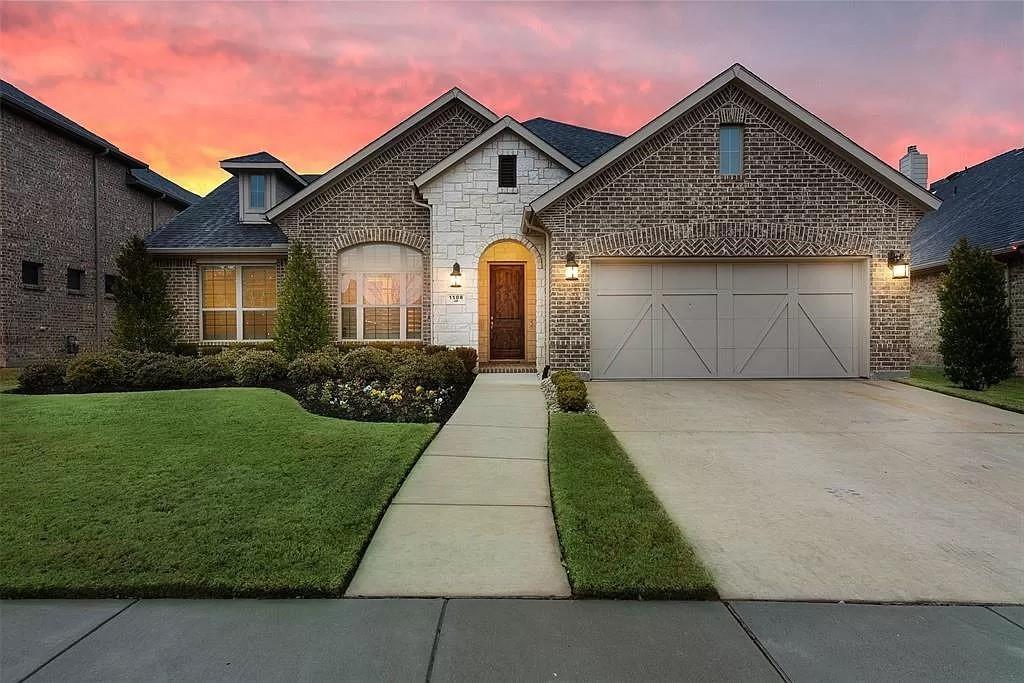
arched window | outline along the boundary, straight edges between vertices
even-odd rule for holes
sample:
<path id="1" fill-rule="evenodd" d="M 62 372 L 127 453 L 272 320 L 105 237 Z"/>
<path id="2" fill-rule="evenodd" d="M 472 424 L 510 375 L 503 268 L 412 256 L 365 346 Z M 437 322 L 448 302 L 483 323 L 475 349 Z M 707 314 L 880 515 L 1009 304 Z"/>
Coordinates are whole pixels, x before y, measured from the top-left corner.
<path id="1" fill-rule="evenodd" d="M 339 303 L 340 335 L 343 340 L 418 340 L 422 338 L 423 255 L 413 248 L 392 244 L 364 244 L 344 250 L 339 256 Z"/>

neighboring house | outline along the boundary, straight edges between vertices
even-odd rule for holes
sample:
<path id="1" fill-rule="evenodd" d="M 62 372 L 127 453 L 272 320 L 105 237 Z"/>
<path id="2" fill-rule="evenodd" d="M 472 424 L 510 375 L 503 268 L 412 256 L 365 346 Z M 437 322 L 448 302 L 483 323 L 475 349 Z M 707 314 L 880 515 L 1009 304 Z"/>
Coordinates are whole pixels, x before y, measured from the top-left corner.
<path id="1" fill-rule="evenodd" d="M 836 377 L 903 374 L 910 368 L 910 281 L 894 278 L 889 256 L 908 252 L 911 233 L 922 216 L 939 205 L 939 200 L 737 64 L 625 139 L 541 118 L 521 123 L 493 113 L 458 88 L 446 93 L 320 177 L 303 177 L 267 153 L 225 160 L 231 180 L 147 238 L 152 251 L 163 256 L 172 280 L 180 327 L 191 341 L 206 343 L 271 338 L 281 269 L 290 241 L 302 241 L 312 247 L 326 285 L 338 340 L 411 340 L 477 347 L 482 363 L 571 369 L 596 378 L 711 377 Z"/>
<path id="2" fill-rule="evenodd" d="M 937 290 L 947 266 L 950 251 L 960 238 L 967 238 L 971 244 L 991 249 L 993 256 L 1006 266 L 1012 330 L 1017 373 L 1024 375 L 1024 148 L 1009 151 L 979 164 L 955 173 L 931 185 L 931 191 L 943 201 L 942 207 L 924 218 L 913 235 L 911 252 L 912 324 L 913 361 L 917 365 L 939 366 L 943 362 L 938 350 L 939 308 Z"/>
<path id="3" fill-rule="evenodd" d="M 115 255 L 124 241 L 133 234 L 144 235 L 199 199 L 108 142 L 6 82 L 0 81 L 0 111 L 2 115 L 2 164 L 0 178 L 0 367 L 19 366 L 36 359 L 65 356 L 80 346 L 82 350 L 102 345 L 110 335 L 114 309 L 111 291 Z"/>

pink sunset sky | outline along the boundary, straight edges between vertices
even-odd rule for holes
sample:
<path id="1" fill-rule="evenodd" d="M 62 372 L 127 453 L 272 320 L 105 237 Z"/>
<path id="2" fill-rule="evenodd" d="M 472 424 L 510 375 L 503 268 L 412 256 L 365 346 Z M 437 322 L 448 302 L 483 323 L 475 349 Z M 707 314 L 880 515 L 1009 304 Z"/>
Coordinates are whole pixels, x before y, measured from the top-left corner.
<path id="1" fill-rule="evenodd" d="M 267 149 L 301 172 L 324 172 L 447 89 L 457 85 L 497 113 L 523 120 L 540 116 L 623 134 L 631 133 L 734 62 L 740 62 L 891 165 L 895 165 L 909 143 L 929 154 L 932 180 L 1024 143 L 1024 3 L 720 3 L 422 4 L 146 2 L 60 4 L 9 2 L 0 3 L 0 76 L 192 190 L 203 194 L 227 177 L 216 163 L 222 158 Z"/>

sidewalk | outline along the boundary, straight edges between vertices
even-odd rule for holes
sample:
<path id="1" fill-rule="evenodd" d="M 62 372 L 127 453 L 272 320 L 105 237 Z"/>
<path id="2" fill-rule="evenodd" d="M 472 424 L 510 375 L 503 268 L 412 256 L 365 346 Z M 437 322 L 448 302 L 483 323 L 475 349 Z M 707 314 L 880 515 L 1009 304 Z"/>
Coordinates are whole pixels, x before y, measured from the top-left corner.
<path id="1" fill-rule="evenodd" d="M 1019 680 L 1024 672 L 1024 607 L 932 606 L 748 602 L 656 602 L 544 600 L 341 599 L 335 600 L 33 600 L 0 602 L 0 681 L 155 681 L 352 680 L 366 681 L 703 680 L 753 681 L 890 680 L 894 681 Z"/>
<path id="2" fill-rule="evenodd" d="M 547 410 L 536 376 L 526 374 L 480 374 L 451 420 L 445 425 L 420 458 L 384 516 L 346 593 L 350 596 L 402 596 L 409 597 L 490 596 L 565 597 L 570 594 L 551 511 L 547 469 Z"/>

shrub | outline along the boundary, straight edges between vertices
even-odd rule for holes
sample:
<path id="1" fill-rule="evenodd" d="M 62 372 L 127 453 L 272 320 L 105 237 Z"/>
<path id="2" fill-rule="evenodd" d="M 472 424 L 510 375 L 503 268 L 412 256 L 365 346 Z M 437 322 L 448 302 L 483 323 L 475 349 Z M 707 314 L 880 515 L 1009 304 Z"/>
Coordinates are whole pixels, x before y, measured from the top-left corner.
<path id="1" fill-rule="evenodd" d="M 938 296 L 941 311 L 939 331 L 940 340 L 939 349 L 943 357 L 945 375 L 952 381 L 968 389 L 983 389 L 1013 374 L 1014 366 L 1004 268 L 994 260 L 987 249 L 971 247 L 964 238 L 950 252 L 948 271 L 939 289 Z"/>
<path id="2" fill-rule="evenodd" d="M 190 360 L 185 369 L 185 380 L 188 385 L 197 387 L 222 385 L 229 382 L 234 378 L 232 366 L 222 354 L 207 356 L 201 356 Z"/>
<path id="3" fill-rule="evenodd" d="M 345 356 L 340 365 L 340 377 L 346 380 L 360 380 L 365 383 L 377 381 L 382 382 L 388 382 L 393 376 L 398 364 L 396 356 L 385 350 L 367 346 L 354 349 Z"/>
<path id="4" fill-rule="evenodd" d="M 588 406 L 588 402 L 586 384 L 576 375 L 569 371 L 558 371 L 552 374 L 550 378 L 555 388 L 555 397 L 560 410 L 567 412 L 580 412 L 586 410 Z"/>
<path id="5" fill-rule="evenodd" d="M 69 362 L 65 376 L 65 381 L 71 390 L 83 392 L 90 392 L 114 389 L 123 386 L 125 382 L 126 372 L 123 364 L 116 354 L 110 353 L 91 353 L 82 355 Z"/>
<path id="6" fill-rule="evenodd" d="M 283 357 L 273 351 L 267 350 L 252 350 L 239 354 L 234 361 L 232 368 L 235 381 L 244 386 L 268 386 L 283 379 L 287 373 L 287 364 Z"/>
<path id="7" fill-rule="evenodd" d="M 466 373 L 472 374 L 475 370 L 478 362 L 478 353 L 476 349 L 471 347 L 456 347 L 454 351 L 464 365 Z"/>
<path id="8" fill-rule="evenodd" d="M 335 378 L 341 375 L 341 364 L 346 354 L 332 347 L 328 347 L 317 351 L 302 353 L 289 363 L 287 374 L 289 380 L 297 386 L 303 386 L 313 383 Z"/>
<path id="9" fill-rule="evenodd" d="M 457 403 L 457 394 L 448 389 L 431 390 L 423 388 L 413 389 L 380 382 L 371 382 L 327 380 L 309 385 L 299 391 L 299 400 L 311 412 L 345 419 L 392 422 L 434 422 L 442 419 L 451 413 Z"/>
<path id="10" fill-rule="evenodd" d="M 328 344 L 331 339 L 330 312 L 322 279 L 313 257 L 312 250 L 297 241 L 291 248 L 287 262 L 278 307 L 274 337 L 277 349 L 286 359 L 291 360 L 301 353 L 314 351 Z"/>
<path id="11" fill-rule="evenodd" d="M 175 311 L 167 293 L 167 275 L 148 252 L 142 239 L 136 235 L 123 245 L 115 261 L 118 271 L 118 276 L 114 289 L 116 299 L 114 329 L 114 342 L 116 346 L 133 351 L 168 352 L 173 350 L 177 335 L 174 322 Z"/>
<path id="12" fill-rule="evenodd" d="M 31 363 L 23 368 L 18 378 L 20 390 L 26 393 L 44 393 L 60 391 L 65 385 L 64 378 L 68 365 L 67 361 L 44 361 Z"/>
<path id="13" fill-rule="evenodd" d="M 187 383 L 187 367 L 188 359 L 182 358 L 167 354 L 160 354 L 160 357 L 152 358 L 137 368 L 134 373 L 128 375 L 129 383 L 136 388 L 156 389 L 180 388 Z"/>
<path id="14" fill-rule="evenodd" d="M 465 366 L 457 353 L 452 350 L 444 349 L 433 353 L 411 350 L 393 351 L 398 363 L 393 375 L 393 382 L 397 385 L 414 389 L 418 386 L 431 389 L 467 386 L 472 374 L 466 372 Z"/>

